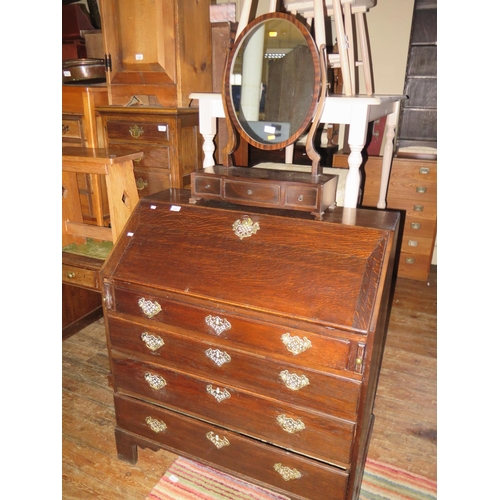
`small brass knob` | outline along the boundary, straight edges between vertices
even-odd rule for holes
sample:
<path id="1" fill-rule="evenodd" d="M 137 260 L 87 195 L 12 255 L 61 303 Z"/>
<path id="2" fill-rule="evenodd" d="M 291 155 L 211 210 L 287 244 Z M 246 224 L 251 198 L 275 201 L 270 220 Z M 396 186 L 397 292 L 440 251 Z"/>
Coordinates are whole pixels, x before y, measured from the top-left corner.
<path id="1" fill-rule="evenodd" d="M 73 272 L 69 272 L 68 271 L 67 276 L 69 279 L 72 279 L 77 275 Z"/>
<path id="2" fill-rule="evenodd" d="M 362 363 L 362 358 L 358 358 L 360 357 L 356 358 L 356 363 L 357 365 L 361 365 Z"/>

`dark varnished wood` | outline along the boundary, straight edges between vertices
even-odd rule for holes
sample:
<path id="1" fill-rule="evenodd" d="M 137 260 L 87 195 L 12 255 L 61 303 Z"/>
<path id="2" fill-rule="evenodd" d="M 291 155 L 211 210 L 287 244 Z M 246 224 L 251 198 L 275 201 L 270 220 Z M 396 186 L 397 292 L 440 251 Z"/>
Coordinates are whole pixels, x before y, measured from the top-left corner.
<path id="1" fill-rule="evenodd" d="M 189 204 L 189 193 L 173 190 L 142 199 L 102 270 L 117 422 L 118 453 L 130 462 L 137 460 L 135 446 L 157 447 L 196 458 L 287 493 L 294 498 L 357 499 L 373 422 L 372 412 L 385 339 L 392 284 L 399 214 L 357 211 L 331 212 L 322 222 L 298 212 L 268 210 L 221 203 Z M 281 329 L 311 333 L 311 340 L 319 339 L 324 355 L 308 363 L 305 356 L 278 354 L 264 344 Z M 283 434 L 269 413 L 274 409 L 309 421 L 310 443 L 304 444 Z M 206 331 L 205 312 L 224 317 L 227 312 L 240 332 L 233 341 L 230 330 L 222 340 Z M 207 447 L 206 439 L 192 437 L 212 425 L 213 432 L 226 433 L 236 445 L 219 454 Z M 270 457 L 303 467 L 303 480 L 280 483 L 276 477 Z M 240 240 L 233 230 L 233 223 L 247 214 L 261 226 L 255 235 Z M 146 353 L 140 337 L 143 332 L 161 335 L 168 348 L 160 354 Z M 175 432 L 157 433 L 146 427 L 146 416 L 168 420 Z M 307 379 L 307 385 L 295 391 L 285 385 L 280 376 L 285 372 Z M 209 399 L 207 385 L 226 391 L 230 396 L 223 407 Z M 149 319 L 138 304 L 142 299 L 159 304 L 162 310 Z M 229 360 L 218 367 L 207 351 L 219 349 Z M 146 381 L 152 377 L 162 377 L 168 388 L 165 392 Z M 240 410 L 230 411 L 235 401 L 241 401 Z M 232 415 L 224 417 L 224 406 Z M 259 337 L 267 338 L 260 347 Z M 324 361 L 331 354 L 331 365 Z M 335 445 L 330 441 L 337 434 Z"/>
<path id="2" fill-rule="evenodd" d="M 178 455 L 157 447 L 155 451 L 143 445 L 137 454 L 138 461 L 133 465 L 118 458 L 114 431 L 115 421 L 112 389 L 108 385 L 109 364 L 105 337 L 104 320 L 100 319 L 63 342 L 62 347 L 62 497 L 66 500 L 79 500 L 86 498 L 117 500 L 145 498 Z M 432 266 L 428 282 L 398 278 L 396 285 L 387 338 L 375 405 L 376 418 L 368 454 L 369 458 L 390 464 L 415 474 L 436 480 L 436 356 L 437 346 L 436 323 L 436 267 Z M 138 438 L 135 434 L 125 449 L 137 448 Z"/>

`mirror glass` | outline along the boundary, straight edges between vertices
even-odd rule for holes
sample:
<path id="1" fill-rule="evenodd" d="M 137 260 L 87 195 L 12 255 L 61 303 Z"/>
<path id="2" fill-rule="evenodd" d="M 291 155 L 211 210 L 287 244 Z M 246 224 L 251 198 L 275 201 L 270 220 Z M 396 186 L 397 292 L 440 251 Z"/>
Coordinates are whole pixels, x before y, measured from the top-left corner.
<path id="1" fill-rule="evenodd" d="M 282 13 L 273 13 L 260 16 L 246 26 L 238 38 L 229 56 L 225 78 L 225 89 L 226 109 L 233 124 L 242 137 L 251 144 L 261 149 L 280 149 L 296 141 L 311 123 L 317 104 L 320 91 L 320 78 L 319 57 L 316 45 L 306 26 L 295 17 Z"/>

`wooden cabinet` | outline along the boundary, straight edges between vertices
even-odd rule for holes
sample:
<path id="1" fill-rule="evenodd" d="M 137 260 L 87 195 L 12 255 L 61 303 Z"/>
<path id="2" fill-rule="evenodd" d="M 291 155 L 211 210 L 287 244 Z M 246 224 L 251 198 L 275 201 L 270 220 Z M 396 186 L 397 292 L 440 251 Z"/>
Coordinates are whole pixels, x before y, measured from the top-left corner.
<path id="1" fill-rule="evenodd" d="M 437 227 L 437 161 L 394 157 L 393 161 L 387 196 L 387 208 L 404 210 L 404 217 L 400 259 L 397 276 L 424 281 L 428 279 L 434 249 Z M 382 157 L 370 156 L 364 164 L 364 177 L 362 206 L 371 207 L 376 207 L 378 202 L 382 161 Z M 334 155 L 333 167 L 348 167 L 346 155 Z"/>
<path id="2" fill-rule="evenodd" d="M 108 105 L 107 89 L 105 85 L 88 86 L 71 84 L 62 86 L 62 145 L 77 147 L 103 147 L 105 140 L 100 117 L 96 112 L 96 107 Z M 78 174 L 78 184 L 83 217 L 86 223 L 91 223 L 101 226 L 109 225 L 109 208 L 107 200 L 106 188 L 102 176 L 86 174 Z"/>
<path id="3" fill-rule="evenodd" d="M 109 95 L 109 105 L 127 105 L 134 96 L 143 96 L 147 103 L 164 107 L 188 107 L 190 102 L 189 94 L 193 92 L 212 92 L 211 34 L 210 29 L 209 0 L 137 0 L 133 1 L 103 0 L 100 4 L 100 10 Z"/>
<path id="4" fill-rule="evenodd" d="M 134 162 L 134 173 L 139 196 L 144 196 L 170 188 L 185 188 L 190 185 L 190 172 L 202 169 L 202 138 L 199 132 L 198 108 L 135 108 L 112 106 L 98 109 L 102 117 L 108 146 L 124 154 L 131 152 L 141 151 L 145 154 L 142 159 Z"/>
<path id="5" fill-rule="evenodd" d="M 116 415 L 116 441 L 119 458 L 134 463 L 137 459 L 137 447 L 162 448 L 205 462 L 239 477 L 253 481 L 298 500 L 353 500 L 358 498 L 373 420 L 373 409 L 386 332 L 399 214 L 382 211 L 357 210 L 354 224 L 342 224 L 343 208 L 327 212 L 321 222 L 302 212 L 243 207 L 212 201 L 189 204 L 189 191 L 171 190 L 142 198 L 101 272 Z"/>
<path id="6" fill-rule="evenodd" d="M 402 103 L 396 148 L 398 150 L 408 148 L 437 148 L 437 0 L 415 0 L 410 39 L 404 90 L 404 94 L 408 96 Z"/>

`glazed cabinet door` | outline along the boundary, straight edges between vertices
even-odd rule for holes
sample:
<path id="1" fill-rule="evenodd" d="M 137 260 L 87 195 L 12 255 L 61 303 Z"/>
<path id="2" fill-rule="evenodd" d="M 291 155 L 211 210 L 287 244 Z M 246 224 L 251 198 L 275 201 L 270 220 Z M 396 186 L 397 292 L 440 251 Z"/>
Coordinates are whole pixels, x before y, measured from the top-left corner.
<path id="1" fill-rule="evenodd" d="M 147 96 L 150 101 L 145 104 L 159 104 L 165 107 L 180 107 L 189 105 L 189 93 L 211 91 L 212 86 L 211 39 L 209 15 L 209 0 L 133 0 L 101 0 L 101 15 L 104 47 L 107 70 L 107 79 L 110 105 L 127 105 L 134 96 Z"/>

